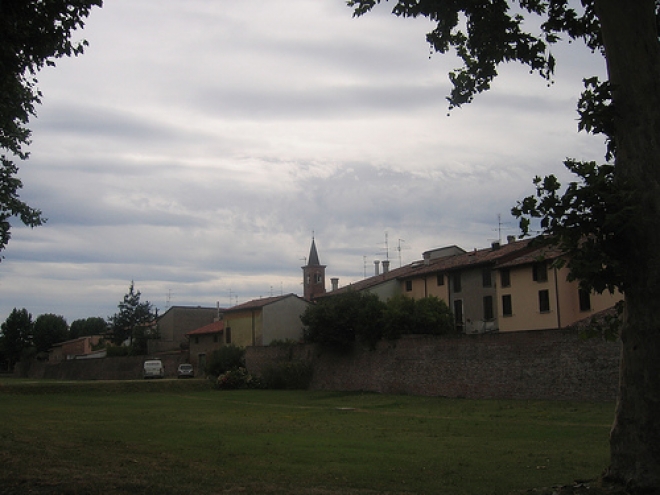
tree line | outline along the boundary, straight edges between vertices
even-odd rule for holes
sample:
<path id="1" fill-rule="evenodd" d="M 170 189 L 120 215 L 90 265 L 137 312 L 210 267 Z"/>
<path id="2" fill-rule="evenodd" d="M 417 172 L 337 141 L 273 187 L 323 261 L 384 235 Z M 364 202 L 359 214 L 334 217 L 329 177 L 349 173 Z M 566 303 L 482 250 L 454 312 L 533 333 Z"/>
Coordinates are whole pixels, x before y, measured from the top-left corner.
<path id="1" fill-rule="evenodd" d="M 69 325 L 63 316 L 50 313 L 39 315 L 35 320 L 26 308 L 14 308 L 10 314 L 0 327 L 0 370 L 12 371 L 17 362 L 33 359 L 46 360 L 50 349 L 56 344 L 81 337 L 95 335 L 103 336 L 101 346 L 120 349 L 114 354 L 132 354 L 136 355 L 147 354 L 147 340 L 158 336 L 157 324 L 158 312 L 149 301 L 141 302 L 141 294 L 131 281 L 129 289 L 118 306 L 118 312 L 108 318 L 98 317 L 91 317 L 75 320 Z"/>

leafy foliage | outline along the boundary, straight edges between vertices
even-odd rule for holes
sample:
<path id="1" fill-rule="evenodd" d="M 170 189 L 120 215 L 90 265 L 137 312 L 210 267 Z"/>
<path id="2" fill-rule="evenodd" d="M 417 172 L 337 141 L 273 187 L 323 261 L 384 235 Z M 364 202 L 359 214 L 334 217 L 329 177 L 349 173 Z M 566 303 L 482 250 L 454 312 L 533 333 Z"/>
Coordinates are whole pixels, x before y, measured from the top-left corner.
<path id="1" fill-rule="evenodd" d="M 307 326 L 306 335 L 307 341 L 342 350 L 348 349 L 356 340 L 365 343 L 374 348 L 377 342 L 383 338 L 394 340 L 405 334 L 447 334 L 455 332 L 452 314 L 445 302 L 435 297 L 424 298 L 417 300 L 400 295 L 392 298 L 385 303 L 381 302 L 375 294 L 350 292 L 322 299 L 315 305 L 309 306 L 301 318 L 303 324 Z"/>
<path id="2" fill-rule="evenodd" d="M 602 45 L 598 22 L 592 2 L 583 2 L 584 8 L 580 13 L 566 1 L 532 0 L 477 2 L 470 0 L 457 0 L 449 2 L 440 2 L 436 0 L 398 0 L 391 12 L 400 17 L 426 17 L 435 24 L 435 28 L 428 33 L 426 38 L 433 51 L 443 54 L 453 49 L 464 65 L 449 74 L 453 87 L 448 100 L 451 108 L 471 102 L 476 94 L 490 89 L 491 83 L 498 73 L 497 68 L 503 62 L 518 61 L 547 80 L 551 80 L 556 62 L 550 47 L 560 40 L 559 33 L 566 33 L 570 39 L 583 39 L 592 50 L 600 49 Z M 348 0 L 347 5 L 354 8 L 354 15 L 360 16 L 372 10 L 382 0 Z M 538 32 L 532 33 L 526 30 L 529 23 L 524 13 L 542 18 Z"/>
<path id="3" fill-rule="evenodd" d="M 6 361 L 8 370 L 12 370 L 14 365 L 18 362 L 25 351 L 31 346 L 33 325 L 32 317 L 25 308 L 19 310 L 15 307 L 0 328 L 1 332 L 0 339 L 0 352 Z"/>
<path id="4" fill-rule="evenodd" d="M 68 324 L 63 316 L 52 314 L 44 314 L 37 317 L 34 323 L 33 334 L 33 343 L 36 349 L 37 353 L 46 353 L 54 344 L 66 341 L 69 337 Z"/>
<path id="5" fill-rule="evenodd" d="M 245 367 L 245 349 L 232 344 L 221 347 L 221 348 L 214 351 L 207 360 L 205 372 L 208 376 L 217 377 L 229 371 L 236 369 Z"/>
<path id="6" fill-rule="evenodd" d="M 131 344 L 136 350 L 135 354 L 142 354 L 146 353 L 147 339 L 157 337 L 157 312 L 149 301 L 141 302 L 141 291 L 135 291 L 134 282 L 131 282 L 128 292 L 118 306 L 119 312 L 109 318 L 109 323 L 111 327 L 113 335 L 112 341 L 118 345 L 129 339 Z"/>
<path id="7" fill-rule="evenodd" d="M 325 347 L 345 350 L 351 347 L 358 339 L 372 346 L 381 338 L 383 329 L 382 320 L 384 305 L 375 294 L 348 291 L 331 297 L 322 298 L 317 304 L 309 306 L 301 317 L 302 323 L 307 327 L 305 338 L 308 342 L 318 343 Z"/>
<path id="8" fill-rule="evenodd" d="M 57 58 L 82 54 L 86 41 L 74 42 L 70 39 L 74 30 L 82 27 L 93 6 L 102 6 L 102 0 L 3 0 L 0 4 L 0 252 L 5 248 L 10 238 L 10 218 L 18 217 L 22 223 L 33 228 L 46 222 L 40 210 L 31 207 L 21 200 L 19 194 L 22 184 L 17 175 L 19 169 L 14 160 L 26 160 L 29 156 L 25 149 L 30 143 L 30 131 L 27 127 L 30 117 L 35 116 L 35 106 L 41 102 L 41 93 L 37 87 L 36 73 L 45 66 L 53 66 Z"/>
<path id="9" fill-rule="evenodd" d="M 396 339 L 405 334 L 419 334 L 442 335 L 455 333 L 456 329 L 451 311 L 445 302 L 433 296 L 419 299 L 414 299 L 399 295 L 389 300 L 386 304 L 384 315 L 384 336 L 391 340 Z"/>
<path id="10" fill-rule="evenodd" d="M 598 165 L 594 162 L 581 162 L 568 159 L 564 165 L 581 180 L 570 183 L 564 192 L 560 193 L 561 185 L 554 175 L 534 179 L 536 194 L 525 198 L 512 209 L 513 215 L 519 218 L 522 234 L 528 234 L 533 219 L 539 219 L 542 230 L 548 237 L 548 241 L 557 244 L 567 256 L 561 262 L 566 262 L 570 271 L 569 280 L 579 280 L 581 287 L 586 290 L 594 290 L 600 293 L 606 290 L 613 292 L 617 289 L 626 291 L 625 268 L 620 264 L 625 260 L 626 245 L 622 240 L 636 214 L 632 192 L 621 179 L 615 178 L 613 165 Z"/>
<path id="11" fill-rule="evenodd" d="M 72 322 L 69 329 L 71 339 L 87 336 L 96 335 L 105 335 L 109 328 L 106 320 L 100 317 L 90 317 L 83 319 L 79 319 Z"/>

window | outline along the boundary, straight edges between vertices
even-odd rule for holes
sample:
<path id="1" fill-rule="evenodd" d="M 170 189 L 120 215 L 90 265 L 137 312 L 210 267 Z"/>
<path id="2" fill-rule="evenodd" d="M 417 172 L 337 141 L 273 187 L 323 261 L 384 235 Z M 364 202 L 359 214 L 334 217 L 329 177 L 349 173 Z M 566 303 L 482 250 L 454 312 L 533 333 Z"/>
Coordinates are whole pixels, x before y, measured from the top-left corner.
<path id="1" fill-rule="evenodd" d="M 316 273 L 315 276 L 315 283 L 318 284 L 322 283 L 322 275 L 320 273 Z"/>
<path id="2" fill-rule="evenodd" d="M 542 313 L 546 313 L 550 311 L 550 306 L 549 291 L 547 290 L 542 290 L 538 292 L 539 302 L 539 311 Z"/>
<path id="3" fill-rule="evenodd" d="M 214 334 L 213 337 L 213 342 L 216 343 L 218 342 L 218 334 Z"/>
<path id="4" fill-rule="evenodd" d="M 512 316 L 512 296 L 510 295 L 503 295 L 502 298 L 502 312 L 503 316 Z"/>
<path id="5" fill-rule="evenodd" d="M 452 278 L 453 282 L 453 288 L 454 292 L 461 292 L 462 287 L 461 286 L 461 276 L 460 272 L 456 272 L 458 273 L 454 273 Z"/>
<path id="6" fill-rule="evenodd" d="M 492 296 L 485 296 L 483 299 L 483 308 L 484 320 L 487 321 L 491 320 L 494 318 L 493 309 L 493 300 Z"/>
<path id="7" fill-rule="evenodd" d="M 226 344 L 231 344 L 231 327 L 227 327 L 225 330 L 226 342 Z"/>
<path id="8" fill-rule="evenodd" d="M 405 289 L 407 292 L 411 292 L 413 288 L 412 280 L 406 280 L 405 283 Z"/>
<path id="9" fill-rule="evenodd" d="M 501 287 L 509 287 L 511 286 L 510 275 L 510 270 L 508 269 L 502 269 L 500 272 L 501 283 Z"/>
<path id="10" fill-rule="evenodd" d="M 583 289 L 579 289 L 578 294 L 579 292 L 579 307 L 580 311 L 587 311 L 591 310 L 590 296 L 590 292 Z"/>
<path id="11" fill-rule="evenodd" d="M 462 300 L 454 300 L 454 308 L 455 324 L 456 328 L 459 332 L 463 332 L 463 304 Z"/>
<path id="12" fill-rule="evenodd" d="M 441 273 L 437 275 L 437 285 L 439 286 L 443 286 L 445 282 L 445 280 L 444 273 Z"/>
<path id="13" fill-rule="evenodd" d="M 194 340 L 195 344 L 199 344 L 199 337 L 197 336 L 195 336 Z"/>
<path id="14" fill-rule="evenodd" d="M 482 271 L 482 283 L 483 287 L 492 287 L 492 279 L 491 272 L 490 268 L 484 268 Z"/>
<path id="15" fill-rule="evenodd" d="M 532 270 L 533 280 L 539 282 L 545 282 L 548 280 L 547 267 L 546 262 L 541 262 L 533 264 Z"/>

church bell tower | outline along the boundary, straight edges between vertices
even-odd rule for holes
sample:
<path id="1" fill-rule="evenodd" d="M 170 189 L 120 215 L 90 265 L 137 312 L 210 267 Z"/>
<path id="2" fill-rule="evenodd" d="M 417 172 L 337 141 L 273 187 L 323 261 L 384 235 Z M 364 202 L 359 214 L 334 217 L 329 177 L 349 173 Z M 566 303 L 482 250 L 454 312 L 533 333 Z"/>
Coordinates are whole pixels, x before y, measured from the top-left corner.
<path id="1" fill-rule="evenodd" d="M 304 299 L 311 302 L 316 296 L 326 293 L 325 284 L 325 270 L 326 266 L 320 264 L 317 250 L 314 239 L 313 237 L 309 256 L 307 261 L 307 265 L 302 267 L 303 273 Z"/>

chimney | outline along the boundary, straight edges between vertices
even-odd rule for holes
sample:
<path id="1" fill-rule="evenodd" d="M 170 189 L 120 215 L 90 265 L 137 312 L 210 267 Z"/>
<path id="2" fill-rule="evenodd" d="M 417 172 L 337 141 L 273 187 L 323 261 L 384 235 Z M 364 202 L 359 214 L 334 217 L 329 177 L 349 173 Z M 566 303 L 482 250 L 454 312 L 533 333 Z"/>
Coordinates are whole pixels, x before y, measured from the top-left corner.
<path id="1" fill-rule="evenodd" d="M 383 274 L 387 274 L 389 271 L 390 261 L 388 260 L 384 260 L 382 263 L 383 270 Z"/>
<path id="2" fill-rule="evenodd" d="M 423 253 L 424 264 L 427 265 L 431 264 L 430 263 L 431 254 L 430 252 L 427 252 Z"/>
<path id="3" fill-rule="evenodd" d="M 377 277 L 380 273 L 379 271 L 379 267 L 380 261 L 379 260 L 375 260 L 374 262 L 375 270 L 375 274 Z"/>
<path id="4" fill-rule="evenodd" d="M 493 242 L 492 245 L 492 250 L 499 250 L 501 246 L 500 243 L 501 242 Z"/>
<path id="5" fill-rule="evenodd" d="M 338 290 L 339 279 L 335 277 L 336 278 L 331 278 L 331 283 L 332 289 L 330 290 L 334 291 Z"/>
<path id="6" fill-rule="evenodd" d="M 516 242 L 516 238 L 515 235 L 508 235 L 507 238 L 507 243 L 509 244 L 514 243 Z"/>

